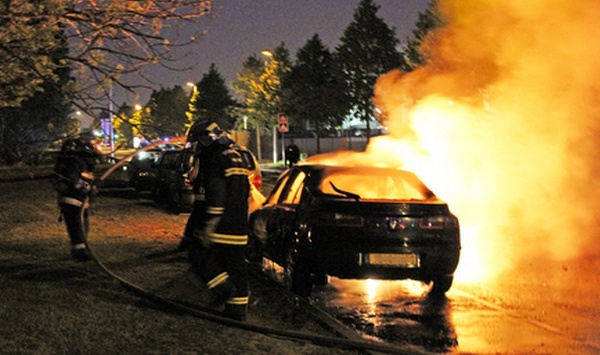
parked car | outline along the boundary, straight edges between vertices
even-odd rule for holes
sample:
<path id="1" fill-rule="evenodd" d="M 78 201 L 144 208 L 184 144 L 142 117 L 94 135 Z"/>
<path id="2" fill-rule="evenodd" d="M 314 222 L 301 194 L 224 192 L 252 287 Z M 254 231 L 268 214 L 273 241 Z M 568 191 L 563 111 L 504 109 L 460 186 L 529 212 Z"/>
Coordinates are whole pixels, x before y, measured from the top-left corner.
<path id="1" fill-rule="evenodd" d="M 245 166 L 248 171 L 249 180 L 256 188 L 260 188 L 263 184 L 262 179 L 262 175 L 259 164 L 256 158 L 253 153 L 247 149 L 242 147 L 239 150 L 242 156 Z"/>
<path id="2" fill-rule="evenodd" d="M 155 191 L 157 179 L 154 169 L 154 165 L 160 154 L 163 150 L 159 148 L 156 148 L 138 152 L 128 163 L 127 166 L 129 185 L 135 189 L 136 193 L 150 192 Z"/>
<path id="3" fill-rule="evenodd" d="M 192 151 L 180 148 L 163 151 L 156 162 L 154 170 L 157 177 L 157 182 L 153 194 L 155 201 L 167 204 L 174 213 L 190 212 L 194 201 L 194 196 L 193 187 L 189 181 L 184 175 L 188 170 L 190 160 L 192 156 Z"/>
<path id="4" fill-rule="evenodd" d="M 158 178 L 155 171 L 155 165 L 161 154 L 166 151 L 176 149 L 182 149 L 182 146 L 177 144 L 165 143 L 146 150 L 141 150 L 128 162 L 127 167 L 129 185 L 135 189 L 137 193 L 150 192 L 155 191 Z"/>
<path id="5" fill-rule="evenodd" d="M 442 201 L 411 172 L 388 168 L 366 167 L 347 167 L 301 164 L 284 171 L 278 179 L 264 204 L 250 215 L 250 231 L 249 256 L 254 261 L 261 261 L 264 256 L 284 268 L 284 278 L 288 287 L 298 294 L 309 296 L 315 284 L 326 284 L 329 275 L 344 279 L 412 279 L 434 284 L 429 292 L 443 294 L 451 287 L 461 248 L 458 218 L 451 213 L 447 204 Z"/>
<path id="6" fill-rule="evenodd" d="M 183 174 L 189 171 L 192 155 L 192 151 L 185 149 L 171 149 L 161 153 L 155 164 L 154 173 L 157 177 L 157 181 L 153 195 L 156 201 L 160 203 L 167 203 L 175 213 L 190 212 L 194 201 L 193 187 Z M 262 184 L 262 177 L 258 162 L 252 153 L 247 148 L 239 148 L 245 166 L 248 171 L 249 180 L 255 187 L 259 188 Z"/>

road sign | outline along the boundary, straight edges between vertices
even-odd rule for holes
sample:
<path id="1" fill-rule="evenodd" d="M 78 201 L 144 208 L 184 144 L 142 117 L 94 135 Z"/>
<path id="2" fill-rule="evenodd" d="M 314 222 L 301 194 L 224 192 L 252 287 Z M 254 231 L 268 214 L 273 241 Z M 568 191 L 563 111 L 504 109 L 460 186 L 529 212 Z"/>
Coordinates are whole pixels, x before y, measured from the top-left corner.
<path id="1" fill-rule="evenodd" d="M 285 133 L 289 131 L 289 126 L 288 119 L 285 115 L 281 114 L 278 119 L 278 131 L 281 133 Z"/>

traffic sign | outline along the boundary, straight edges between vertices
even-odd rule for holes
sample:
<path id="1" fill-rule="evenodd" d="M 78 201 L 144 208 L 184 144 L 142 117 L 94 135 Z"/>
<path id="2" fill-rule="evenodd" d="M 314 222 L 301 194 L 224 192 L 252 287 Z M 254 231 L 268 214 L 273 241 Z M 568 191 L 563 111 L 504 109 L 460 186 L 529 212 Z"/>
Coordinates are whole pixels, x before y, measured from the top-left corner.
<path id="1" fill-rule="evenodd" d="M 281 121 L 278 125 L 278 131 L 282 133 L 286 133 L 290 130 L 289 129 L 288 123 L 281 123 Z"/>
<path id="2" fill-rule="evenodd" d="M 278 131 L 281 133 L 285 133 L 289 131 L 289 126 L 288 119 L 285 115 L 281 114 L 280 113 L 278 120 Z"/>

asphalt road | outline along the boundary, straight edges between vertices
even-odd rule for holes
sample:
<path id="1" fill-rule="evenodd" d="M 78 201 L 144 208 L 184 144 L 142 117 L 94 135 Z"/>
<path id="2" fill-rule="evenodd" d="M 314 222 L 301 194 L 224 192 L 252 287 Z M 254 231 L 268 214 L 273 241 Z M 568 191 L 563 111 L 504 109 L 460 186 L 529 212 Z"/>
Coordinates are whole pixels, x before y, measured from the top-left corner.
<path id="1" fill-rule="evenodd" d="M 366 281 L 330 279 L 329 285 L 315 288 L 310 300 L 329 312 L 341 321 L 367 335 L 397 344 L 408 345 L 435 353 L 486 353 L 503 354 L 507 353 L 526 354 L 538 353 L 561 354 L 600 354 L 600 306 L 597 301 L 600 289 L 600 252 L 590 251 L 586 254 L 569 260 L 556 261 L 539 259 L 526 260 L 495 278 L 475 283 L 457 281 L 443 299 L 434 299 L 427 297 L 428 286 L 418 282 L 408 281 Z M 268 192 L 274 181 L 274 175 L 266 174 L 263 191 Z"/>

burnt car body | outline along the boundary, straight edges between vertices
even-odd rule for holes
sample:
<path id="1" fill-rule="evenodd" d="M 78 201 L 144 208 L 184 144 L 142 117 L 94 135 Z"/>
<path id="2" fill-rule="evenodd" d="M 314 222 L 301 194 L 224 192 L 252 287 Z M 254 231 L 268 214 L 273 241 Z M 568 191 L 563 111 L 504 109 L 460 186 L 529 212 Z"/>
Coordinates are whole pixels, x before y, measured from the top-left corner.
<path id="1" fill-rule="evenodd" d="M 412 173 L 397 169 L 366 167 L 342 167 L 304 164 L 292 167 L 281 174 L 264 204 L 250 215 L 250 259 L 258 262 L 264 257 L 280 265 L 284 270 L 284 280 L 293 291 L 304 296 L 309 296 L 315 284 L 327 284 L 327 275 L 345 279 L 384 279 L 391 280 L 412 279 L 434 284 L 429 292 L 443 294 L 451 287 L 460 252 L 459 220 L 451 213 L 447 204 L 439 199 Z"/>

